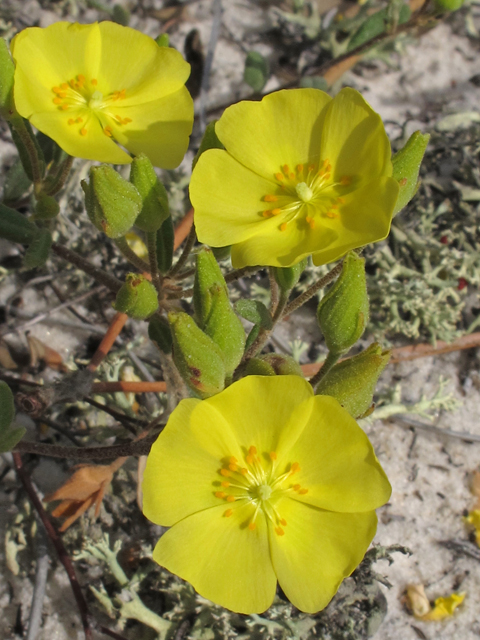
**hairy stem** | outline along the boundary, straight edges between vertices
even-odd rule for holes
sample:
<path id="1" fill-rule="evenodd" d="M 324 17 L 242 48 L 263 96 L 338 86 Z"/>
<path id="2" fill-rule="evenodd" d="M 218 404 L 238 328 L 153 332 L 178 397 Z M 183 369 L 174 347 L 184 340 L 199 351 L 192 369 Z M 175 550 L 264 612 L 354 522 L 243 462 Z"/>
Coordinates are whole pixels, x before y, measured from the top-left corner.
<path id="1" fill-rule="evenodd" d="M 321 367 L 318 371 L 309 381 L 314 390 L 317 385 L 329 372 L 337 362 L 340 358 L 340 354 L 336 354 L 329 352 L 326 358 Z"/>
<path id="2" fill-rule="evenodd" d="M 150 265 L 137 255 L 130 247 L 124 236 L 120 238 L 114 239 L 114 243 L 125 258 L 134 266 L 142 272 L 150 272 Z"/>
<path id="3" fill-rule="evenodd" d="M 293 300 L 290 304 L 286 306 L 281 317 L 285 317 L 289 315 L 304 304 L 321 289 L 331 282 L 341 273 L 343 265 L 343 261 L 338 264 L 329 272 L 312 285 L 303 293 Z"/>
<path id="4" fill-rule="evenodd" d="M 196 239 L 196 233 L 195 228 L 192 224 L 192 226 L 187 237 L 187 240 L 183 250 L 176 264 L 172 267 L 167 275 L 169 277 L 173 277 L 178 274 L 183 267 L 186 263 L 191 252 L 194 246 Z"/>

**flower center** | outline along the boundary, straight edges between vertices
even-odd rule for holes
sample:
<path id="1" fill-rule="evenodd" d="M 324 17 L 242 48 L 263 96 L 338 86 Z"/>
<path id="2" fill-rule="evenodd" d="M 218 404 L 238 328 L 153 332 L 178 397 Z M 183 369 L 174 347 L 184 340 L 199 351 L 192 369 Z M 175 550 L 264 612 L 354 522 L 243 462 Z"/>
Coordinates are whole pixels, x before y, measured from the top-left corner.
<path id="1" fill-rule="evenodd" d="M 263 197 L 263 202 L 274 203 L 273 208 L 262 211 L 263 218 L 278 217 L 280 231 L 285 231 L 289 222 L 297 218 L 300 226 L 305 225 L 307 229 L 314 229 L 319 218 L 325 218 L 334 219 L 340 216 L 342 207 L 345 203 L 345 197 L 351 190 L 352 177 L 343 175 L 336 183 L 332 177 L 333 171 L 330 161 L 326 159 L 322 162 L 320 161 L 308 164 L 299 164 L 293 172 L 288 165 L 283 165 L 280 172 L 273 174 L 277 185 L 275 193 L 267 194 Z"/>
<path id="2" fill-rule="evenodd" d="M 243 461 L 239 461 L 233 456 L 223 463 L 219 470 L 220 480 L 215 480 L 213 484 L 221 489 L 214 492 L 214 496 L 228 503 L 238 502 L 251 505 L 252 509 L 252 514 L 248 524 L 248 529 L 252 531 L 256 529 L 256 518 L 261 510 L 272 524 L 276 533 L 281 536 L 285 534 L 286 520 L 278 513 L 277 504 L 282 496 L 294 491 L 301 495 L 305 495 L 309 490 L 292 481 L 292 476 L 301 470 L 298 462 L 289 463 L 284 466 L 283 470 L 278 468 L 276 451 L 259 455 L 255 446 L 251 446 L 245 454 Z M 233 515 L 233 509 L 229 508 L 222 514 L 227 518 Z"/>
<path id="3" fill-rule="evenodd" d="M 113 137 L 112 127 L 113 121 L 119 125 L 124 125 L 133 121 L 129 118 L 123 117 L 115 113 L 115 102 L 126 98 L 126 89 L 112 92 L 107 94 L 98 89 L 98 79 L 92 78 L 89 82 L 83 74 L 78 74 L 77 76 L 52 88 L 54 96 L 52 100 L 59 110 L 70 116 L 75 115 L 76 117 L 68 117 L 67 122 L 70 126 L 77 125 L 79 135 L 86 136 L 88 132 L 87 125 L 91 116 L 96 116 L 105 134 L 109 137 Z"/>

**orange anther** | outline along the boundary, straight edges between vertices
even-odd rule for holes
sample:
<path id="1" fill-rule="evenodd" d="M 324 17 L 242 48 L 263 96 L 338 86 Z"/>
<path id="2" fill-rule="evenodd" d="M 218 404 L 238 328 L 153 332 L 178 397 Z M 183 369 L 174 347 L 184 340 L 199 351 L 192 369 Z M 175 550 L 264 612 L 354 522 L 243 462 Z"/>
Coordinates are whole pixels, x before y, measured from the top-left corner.
<path id="1" fill-rule="evenodd" d="M 282 223 L 279 228 L 280 228 L 281 231 L 285 231 L 287 228 L 287 223 Z"/>
<path id="2" fill-rule="evenodd" d="M 287 174 L 291 173 L 290 172 L 289 166 L 286 163 L 282 168 L 284 173 Z"/>
<path id="3" fill-rule="evenodd" d="M 294 462 L 291 466 L 290 473 L 292 473 L 292 474 L 297 472 L 300 470 L 300 466 L 298 462 Z"/>
<path id="4" fill-rule="evenodd" d="M 232 516 L 234 512 L 233 513 L 233 509 L 228 509 L 224 512 L 224 516 L 226 517 L 230 517 Z"/>
<path id="5" fill-rule="evenodd" d="M 280 519 L 280 524 L 283 526 L 287 526 L 287 521 L 284 519 Z"/>
<path id="6" fill-rule="evenodd" d="M 326 216 L 331 219 L 333 219 L 338 217 L 338 214 L 332 211 L 330 211 L 326 213 Z"/>
<path id="7" fill-rule="evenodd" d="M 331 172 L 332 168 L 331 164 L 329 162 L 325 168 L 326 173 L 327 172 Z"/>
<path id="8" fill-rule="evenodd" d="M 94 78 L 95 79 L 91 79 L 91 84 L 95 86 L 98 84 L 98 80 Z"/>
<path id="9" fill-rule="evenodd" d="M 68 110 L 69 106 L 70 105 L 64 104 L 62 104 L 59 108 L 62 110 Z"/>
<path id="10" fill-rule="evenodd" d="M 75 120 L 72 118 L 71 117 L 68 121 L 68 124 L 71 125 L 75 123 Z"/>
<path id="11" fill-rule="evenodd" d="M 126 89 L 122 89 L 119 93 L 119 98 L 121 99 L 125 98 L 126 94 Z"/>
<path id="12" fill-rule="evenodd" d="M 285 532 L 283 530 L 281 527 L 277 527 L 276 526 L 275 531 L 279 536 L 283 536 Z"/>
<path id="13" fill-rule="evenodd" d="M 245 459 L 246 459 L 247 464 L 252 465 L 253 461 L 254 461 L 254 457 L 250 455 L 247 455 Z"/>
<path id="14" fill-rule="evenodd" d="M 270 458 L 272 461 L 277 459 L 277 455 L 276 452 L 273 451 L 269 453 Z"/>
<path id="15" fill-rule="evenodd" d="M 58 95 L 58 97 L 64 99 L 66 96 L 67 95 L 66 92 L 60 92 L 56 95 Z"/>
<path id="16" fill-rule="evenodd" d="M 257 452 L 257 450 L 255 446 L 250 446 L 249 450 L 248 451 L 249 455 L 255 455 Z"/>
<path id="17" fill-rule="evenodd" d="M 61 91 L 60 87 L 53 87 L 52 90 L 55 93 L 60 93 Z"/>
<path id="18" fill-rule="evenodd" d="M 225 488 L 229 487 L 231 483 L 227 481 L 223 481 L 221 484 L 221 486 Z"/>
<path id="19" fill-rule="evenodd" d="M 78 74 L 77 77 L 77 81 L 82 84 L 85 83 L 85 76 L 82 74 Z"/>
<path id="20" fill-rule="evenodd" d="M 292 172 L 291 171 L 289 175 L 290 179 L 294 179 L 295 178 L 295 174 Z"/>
<path id="21" fill-rule="evenodd" d="M 122 117 L 118 115 L 115 115 L 114 117 L 121 125 L 122 123 Z"/>
<path id="22" fill-rule="evenodd" d="M 312 230 L 315 226 L 315 222 L 314 219 L 308 216 L 306 217 L 306 221 Z"/>
<path id="23" fill-rule="evenodd" d="M 310 164 L 308 167 L 309 171 L 313 171 L 315 169 L 315 165 L 314 164 Z"/>
<path id="24" fill-rule="evenodd" d="M 85 136 L 87 135 L 87 130 L 86 128 L 82 128 L 80 131 L 80 135 Z"/>
<path id="25" fill-rule="evenodd" d="M 57 105 L 60 105 L 62 103 L 62 99 L 60 97 L 56 97 L 53 99 L 53 103 Z"/>
<path id="26" fill-rule="evenodd" d="M 215 492 L 215 497 L 220 498 L 222 499 L 226 497 L 226 493 L 221 491 Z"/>
<path id="27" fill-rule="evenodd" d="M 227 502 L 231 502 L 230 503 L 235 501 L 235 497 L 232 495 L 228 495 L 226 499 L 227 499 Z"/>
<path id="28" fill-rule="evenodd" d="M 351 181 L 351 178 L 348 176 L 342 176 L 340 180 L 340 184 L 343 186 L 346 186 L 350 185 Z"/>
<path id="29" fill-rule="evenodd" d="M 297 172 L 301 173 L 304 169 L 304 165 L 302 164 L 298 164 L 297 167 Z"/>
<path id="30" fill-rule="evenodd" d="M 268 218 L 272 217 L 270 210 L 267 210 L 263 211 L 262 215 L 264 216 L 262 217 Z"/>
<path id="31" fill-rule="evenodd" d="M 237 469 L 237 465 L 235 464 L 231 464 L 230 463 L 229 468 L 232 471 L 236 471 Z"/>
<path id="32" fill-rule="evenodd" d="M 331 209 L 338 209 L 338 205 L 336 204 L 332 204 L 331 207 Z"/>
<path id="33" fill-rule="evenodd" d="M 301 485 L 299 484 L 294 484 L 293 487 L 292 487 L 294 491 L 298 491 L 301 487 Z"/>
<path id="34" fill-rule="evenodd" d="M 268 195 L 264 196 L 264 201 L 267 202 L 276 202 L 278 199 L 278 197 L 274 195 Z"/>
<path id="35" fill-rule="evenodd" d="M 229 459 L 229 463 L 232 464 L 233 464 L 237 463 L 237 459 L 233 456 L 232 455 Z"/>
<path id="36" fill-rule="evenodd" d="M 66 83 L 62 83 L 61 82 L 60 87 L 63 90 L 67 90 L 68 88 L 68 84 Z"/>
<path id="37" fill-rule="evenodd" d="M 248 473 L 248 469 L 246 468 L 242 468 L 241 467 L 240 472 L 243 475 L 247 475 Z"/>
<path id="38" fill-rule="evenodd" d="M 223 468 L 220 470 L 220 474 L 225 477 L 229 477 L 230 475 L 230 471 L 227 469 Z"/>
<path id="39" fill-rule="evenodd" d="M 324 179 L 326 180 L 329 180 L 331 177 L 331 173 L 327 173 L 324 175 Z"/>
<path id="40" fill-rule="evenodd" d="M 343 204 L 345 204 L 345 199 L 341 197 L 338 197 L 337 200 L 338 203 L 342 205 Z"/>
<path id="41" fill-rule="evenodd" d="M 76 120 L 77 123 L 79 123 L 83 122 L 83 118 L 79 117 L 77 117 Z"/>
<path id="42" fill-rule="evenodd" d="M 132 119 L 127 117 L 128 118 L 124 118 L 123 122 L 124 124 L 128 124 L 128 123 L 132 122 Z"/>
<path id="43" fill-rule="evenodd" d="M 308 489 L 307 489 L 303 488 L 305 489 L 300 489 L 298 493 L 301 495 L 304 495 L 308 493 Z"/>
<path id="44" fill-rule="evenodd" d="M 280 208 L 276 208 L 271 210 L 271 214 L 274 216 L 279 215 L 281 213 L 281 209 Z"/>
<path id="45" fill-rule="evenodd" d="M 254 530 L 256 529 L 256 523 L 254 522 L 250 522 L 248 526 L 249 530 L 253 531 Z"/>
<path id="46" fill-rule="evenodd" d="M 112 137 L 113 135 L 111 129 L 109 127 L 105 127 L 103 131 L 105 132 L 103 133 L 109 137 Z"/>
<path id="47" fill-rule="evenodd" d="M 274 175 L 275 179 L 279 181 L 283 181 L 284 179 L 284 177 L 282 173 L 275 173 Z"/>

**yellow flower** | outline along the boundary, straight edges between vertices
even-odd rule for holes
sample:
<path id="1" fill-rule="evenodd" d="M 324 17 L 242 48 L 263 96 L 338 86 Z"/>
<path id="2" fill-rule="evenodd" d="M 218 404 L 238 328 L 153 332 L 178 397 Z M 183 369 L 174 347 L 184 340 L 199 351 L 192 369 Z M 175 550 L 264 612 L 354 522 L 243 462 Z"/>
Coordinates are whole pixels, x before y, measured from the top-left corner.
<path id="1" fill-rule="evenodd" d="M 227 150 L 211 149 L 202 154 L 193 172 L 190 190 L 192 203 L 195 209 L 195 224 L 200 241 L 212 246 L 232 245 L 232 263 L 235 268 L 252 265 L 292 266 L 311 254 L 315 265 L 328 263 L 340 257 L 350 250 L 386 238 L 399 188 L 392 176 L 391 149 L 381 120 L 357 91 L 346 87 L 333 99 L 324 92 L 313 89 L 284 90 L 267 96 L 260 102 L 241 102 L 228 108 L 215 126 L 216 134 Z"/>
<path id="2" fill-rule="evenodd" d="M 352 572 L 362 559 L 375 533 L 377 521 L 374 510 L 389 499 L 391 488 L 365 434 L 345 410 L 330 396 L 314 396 L 311 386 L 299 376 L 248 376 L 207 400 L 186 399 L 179 404 L 149 454 L 143 484 L 145 515 L 155 523 L 171 527 L 161 538 L 152 555 L 158 563 L 191 583 L 202 596 L 231 610 L 242 613 L 263 612 L 273 603 L 277 581 L 290 601 L 302 611 L 315 612 L 325 607 L 336 592 L 342 580 Z"/>
<path id="3" fill-rule="evenodd" d="M 38 129 L 53 139 L 70 155 L 97 161 L 120 164 L 131 163 L 131 158 L 118 144 L 134 154 L 145 153 L 155 166 L 173 168 L 179 165 L 187 148 L 193 121 L 193 102 L 184 85 L 191 69 L 178 52 L 170 48 L 159 47 L 153 39 L 133 29 L 110 22 L 83 25 L 76 23 L 58 22 L 46 28 L 28 28 L 19 33 L 12 41 L 12 53 L 15 63 L 14 97 L 17 111 Z"/>

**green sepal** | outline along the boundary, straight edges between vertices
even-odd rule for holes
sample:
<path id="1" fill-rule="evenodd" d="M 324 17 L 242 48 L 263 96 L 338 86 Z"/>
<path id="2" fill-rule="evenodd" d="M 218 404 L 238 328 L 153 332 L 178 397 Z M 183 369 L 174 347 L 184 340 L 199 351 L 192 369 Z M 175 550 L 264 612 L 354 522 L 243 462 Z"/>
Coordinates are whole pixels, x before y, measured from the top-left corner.
<path id="1" fill-rule="evenodd" d="M 160 272 L 164 275 L 169 271 L 172 265 L 174 249 L 174 229 L 172 217 L 170 215 L 163 223 L 156 235 L 157 257 L 157 265 Z"/>
<path id="2" fill-rule="evenodd" d="M 9 387 L 4 381 L 0 381 L 0 453 L 4 453 L 12 450 L 17 443 L 22 439 L 26 432 L 25 427 L 13 427 L 12 424 L 15 414 L 14 400 L 13 395 Z"/>
<path id="3" fill-rule="evenodd" d="M 216 134 L 215 130 L 215 126 L 216 120 L 212 120 L 207 126 L 198 150 L 193 160 L 192 165 L 192 171 L 195 167 L 195 166 L 203 152 L 204 152 L 210 149 L 225 149 L 224 145 L 220 141 Z"/>
<path id="4" fill-rule="evenodd" d="M 229 246 L 219 247 L 211 247 L 211 249 L 215 257 L 218 262 L 225 260 L 230 257 L 232 245 L 227 245 Z"/>
<path id="5" fill-rule="evenodd" d="M 126 278 L 125 282 L 117 293 L 116 299 L 113 305 L 114 309 L 125 314 L 134 319 L 143 320 L 150 317 L 158 308 L 158 294 L 153 284 L 143 275 L 136 273 L 129 273 Z"/>
<path id="6" fill-rule="evenodd" d="M 169 47 L 170 45 L 170 40 L 169 35 L 168 33 L 164 33 L 156 37 L 155 41 L 159 47 Z"/>
<path id="7" fill-rule="evenodd" d="M 255 51 L 250 51 L 247 55 L 244 71 L 244 81 L 257 93 L 261 91 L 267 82 L 269 75 L 269 62 L 263 55 Z"/>
<path id="8" fill-rule="evenodd" d="M 247 320 L 264 329 L 269 330 L 272 328 L 273 324 L 270 312 L 264 304 L 258 300 L 246 299 L 240 299 L 234 303 L 234 308 L 237 314 Z"/>
<path id="9" fill-rule="evenodd" d="M 278 285 L 283 292 L 289 292 L 297 284 L 301 276 L 307 265 L 307 259 L 305 259 L 290 267 L 273 267 L 273 271 L 274 277 Z"/>
<path id="10" fill-rule="evenodd" d="M 15 204 L 24 196 L 31 186 L 32 183 L 26 174 L 21 161 L 18 157 L 6 173 L 3 191 L 3 201 L 7 204 Z"/>
<path id="11" fill-rule="evenodd" d="M 430 134 L 423 134 L 418 131 L 412 134 L 404 147 L 400 150 L 392 157 L 393 171 L 392 177 L 399 182 L 399 193 L 394 210 L 394 215 L 404 208 L 414 196 L 419 186 L 418 178 L 420 167 L 422 161 L 430 138 Z"/>
<path id="12" fill-rule="evenodd" d="M 220 348 L 224 359 L 226 376 L 231 376 L 241 361 L 244 351 L 246 338 L 245 331 L 241 322 L 233 310 L 226 291 L 220 284 L 213 284 L 209 291 L 210 299 L 210 311 L 204 323 L 203 330 Z"/>
<path id="13" fill-rule="evenodd" d="M 245 347 L 245 352 L 247 351 L 254 342 L 258 336 L 260 331 L 260 325 L 254 325 L 250 331 L 247 337 Z"/>
<path id="14" fill-rule="evenodd" d="M 46 262 L 49 256 L 52 243 L 52 238 L 51 234 L 47 229 L 43 228 L 44 229 L 38 229 L 36 235 L 29 245 L 25 253 L 23 261 L 23 267 L 28 270 L 43 266 Z"/>
<path id="15" fill-rule="evenodd" d="M 0 38 L 0 116 L 7 120 L 11 119 L 16 113 L 13 96 L 14 73 L 15 69 L 13 61 L 10 54 L 9 48 L 5 39 Z"/>
<path id="16" fill-rule="evenodd" d="M 387 28 L 389 21 L 389 14 L 386 8 L 376 12 L 367 18 L 353 35 L 348 45 L 347 52 L 348 52 L 376 37 L 382 34 Z M 402 24 L 408 21 L 411 15 L 411 11 L 408 5 L 403 4 L 399 9 L 398 24 Z"/>
<path id="17" fill-rule="evenodd" d="M 170 326 L 167 320 L 156 314 L 149 320 L 148 331 L 149 337 L 157 346 L 161 351 L 167 354 L 171 354 L 173 341 Z"/>
<path id="18" fill-rule="evenodd" d="M 0 237 L 13 242 L 17 242 L 23 244 L 28 244 L 33 241 L 39 231 L 37 226 L 23 215 L 17 211 L 0 203 Z"/>
<path id="19" fill-rule="evenodd" d="M 223 355 L 217 344 L 200 329 L 189 315 L 183 312 L 170 312 L 168 318 L 172 332 L 173 344 L 173 358 L 178 370 L 189 389 L 200 398 L 205 399 L 222 391 L 224 387 L 226 374 Z"/>
<path id="20" fill-rule="evenodd" d="M 344 260 L 342 271 L 338 279 L 322 299 L 319 304 L 317 311 L 317 319 L 324 336 L 326 344 L 330 352 L 337 355 L 347 352 L 357 341 L 363 333 L 368 322 L 369 316 L 369 303 L 367 291 L 365 272 L 365 260 L 353 252 L 349 252 Z"/>
<path id="21" fill-rule="evenodd" d="M 118 238 L 124 236 L 134 224 L 142 208 L 142 198 L 135 186 L 123 178 L 110 166 L 104 164 L 91 168 L 89 173 L 90 179 L 89 183 L 82 181 L 81 185 L 85 194 L 85 205 L 88 216 L 97 229 L 103 232 L 110 238 Z"/>
<path id="22" fill-rule="evenodd" d="M 211 249 L 207 247 L 202 247 L 196 257 L 196 267 L 193 294 L 193 303 L 196 321 L 199 327 L 203 329 L 211 310 L 211 294 L 210 289 L 215 285 L 219 285 L 227 295 L 227 288 L 225 280 Z"/>
<path id="23" fill-rule="evenodd" d="M 59 204 L 53 197 L 46 194 L 43 191 L 38 194 L 37 199 L 35 206 L 35 211 L 34 220 L 48 220 L 52 219 L 57 216 L 60 210 Z"/>
<path id="24" fill-rule="evenodd" d="M 35 149 L 38 159 L 39 168 L 41 177 L 44 175 L 46 165 L 43 152 L 28 120 L 26 120 L 17 115 L 10 120 L 9 125 L 11 131 L 12 139 L 16 147 L 25 172 L 29 179 L 33 182 L 33 174 L 30 154 L 17 130 L 23 130 L 25 135 L 28 135 Z"/>
<path id="25" fill-rule="evenodd" d="M 140 229 L 146 232 L 156 232 L 170 215 L 168 200 L 168 196 L 165 188 L 158 178 L 151 162 L 146 155 L 142 154 L 134 158 L 131 165 L 130 182 L 136 187 L 142 198 L 143 203 L 141 211 L 134 224 Z"/>
<path id="26" fill-rule="evenodd" d="M 326 395 L 334 397 L 354 418 L 363 417 L 370 409 L 375 389 L 379 376 L 387 365 L 391 355 L 391 351 L 383 351 L 379 343 L 373 343 L 368 349 L 355 356 L 335 365 L 319 383 L 316 389 L 316 395 Z"/>
<path id="27" fill-rule="evenodd" d="M 303 374 L 300 366 L 291 356 L 272 353 L 268 353 L 249 360 L 247 364 L 246 371 L 247 375 L 266 375 L 270 376 L 277 375 L 295 375 L 303 377 Z"/>

